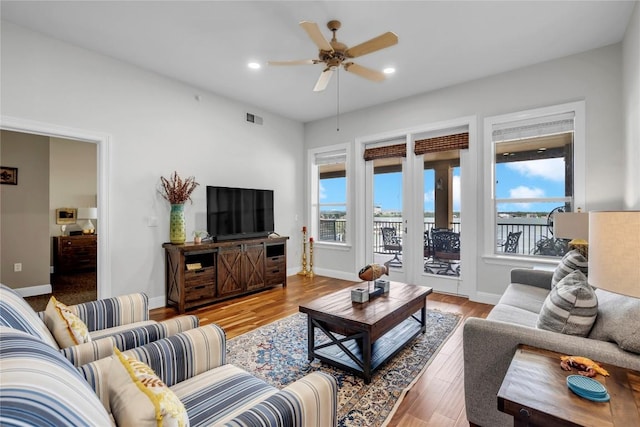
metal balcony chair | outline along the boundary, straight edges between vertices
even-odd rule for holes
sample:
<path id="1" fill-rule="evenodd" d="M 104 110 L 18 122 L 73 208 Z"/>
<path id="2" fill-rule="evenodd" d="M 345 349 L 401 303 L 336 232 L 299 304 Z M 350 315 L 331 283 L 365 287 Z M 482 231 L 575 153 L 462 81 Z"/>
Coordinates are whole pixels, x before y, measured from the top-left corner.
<path id="1" fill-rule="evenodd" d="M 505 241 L 499 244 L 499 245 L 504 253 L 517 253 L 520 236 L 522 235 L 522 230 L 517 232 L 509 232 Z"/>
<path id="2" fill-rule="evenodd" d="M 427 260 L 432 257 L 433 253 L 432 243 L 430 238 L 429 235 L 429 230 L 425 230 L 423 236 L 423 257 L 426 261 Z"/>
<path id="3" fill-rule="evenodd" d="M 400 260 L 399 255 L 402 251 L 401 239 L 397 236 L 395 228 L 389 227 L 383 227 L 381 229 L 383 240 L 383 245 L 385 252 L 393 252 L 394 256 L 389 262 L 390 265 L 398 266 L 402 265 L 402 261 Z"/>
<path id="4" fill-rule="evenodd" d="M 460 234 L 452 231 L 440 231 L 432 233 L 431 238 L 433 242 L 434 258 L 434 262 L 440 263 L 441 265 L 446 266 L 446 270 L 437 272 L 438 274 L 449 275 L 459 275 L 460 247 Z M 455 271 L 453 265 L 457 263 Z"/>

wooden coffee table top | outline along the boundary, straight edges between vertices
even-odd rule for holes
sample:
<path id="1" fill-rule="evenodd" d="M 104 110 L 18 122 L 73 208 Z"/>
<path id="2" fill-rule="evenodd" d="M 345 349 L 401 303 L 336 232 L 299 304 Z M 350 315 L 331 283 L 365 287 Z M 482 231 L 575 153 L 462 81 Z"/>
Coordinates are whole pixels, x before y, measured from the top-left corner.
<path id="1" fill-rule="evenodd" d="M 353 286 L 300 305 L 300 311 L 307 313 L 313 312 L 316 318 L 320 315 L 335 317 L 352 322 L 367 325 L 374 325 L 387 316 L 400 310 L 405 306 L 424 298 L 432 292 L 432 288 L 415 285 L 410 285 L 399 282 L 391 282 L 389 292 L 376 297 L 370 301 L 362 303 L 352 302 L 351 297 L 351 289 L 367 288 L 367 281 Z M 370 289 L 374 291 L 373 282 Z"/>
<path id="2" fill-rule="evenodd" d="M 595 426 L 599 427 L 616 426 L 640 426 L 640 372 L 602 363 L 602 367 L 610 373 L 609 378 L 598 374 L 594 379 L 605 386 L 610 396 L 610 402 L 594 402 L 580 397 L 569 390 L 566 384 L 566 376 L 578 374 L 575 370 L 566 372 L 560 368 L 560 358 L 561 354 L 537 348 L 521 345 L 516 351 L 498 394 L 498 409 L 514 416 L 514 425 L 547 426 Z"/>

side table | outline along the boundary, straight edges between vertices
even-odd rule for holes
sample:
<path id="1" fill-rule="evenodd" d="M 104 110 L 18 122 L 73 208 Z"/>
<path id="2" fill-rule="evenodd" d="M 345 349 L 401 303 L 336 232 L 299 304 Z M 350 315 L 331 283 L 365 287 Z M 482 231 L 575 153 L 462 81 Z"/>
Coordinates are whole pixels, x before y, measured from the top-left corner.
<path id="1" fill-rule="evenodd" d="M 561 370 L 559 353 L 523 345 L 519 345 L 497 395 L 498 410 L 514 416 L 514 426 L 591 426 L 595 427 L 622 426 L 640 426 L 640 372 L 603 363 L 602 366 L 610 373 L 609 377 L 598 375 L 594 378 L 606 387 L 610 396 L 609 402 L 594 402 L 580 397 L 569 390 L 566 384 L 566 377 L 578 372 Z"/>

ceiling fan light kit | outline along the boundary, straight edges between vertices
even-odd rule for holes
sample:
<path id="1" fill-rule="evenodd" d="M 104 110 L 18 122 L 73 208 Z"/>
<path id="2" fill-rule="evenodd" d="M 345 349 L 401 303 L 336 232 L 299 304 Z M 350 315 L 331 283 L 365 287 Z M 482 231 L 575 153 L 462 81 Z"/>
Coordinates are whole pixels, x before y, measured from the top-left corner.
<path id="1" fill-rule="evenodd" d="M 352 73 L 372 81 L 379 82 L 385 80 L 385 73 L 365 67 L 348 60 L 368 54 L 394 45 L 398 43 L 398 36 L 392 32 L 388 32 L 350 48 L 336 39 L 336 32 L 341 26 L 340 21 L 332 20 L 327 23 L 327 27 L 333 32 L 331 41 L 327 41 L 315 22 L 307 21 L 300 22 L 300 26 L 304 29 L 309 37 L 319 49 L 318 59 L 283 61 L 269 61 L 268 65 L 287 65 L 324 64 L 325 66 L 314 88 L 315 92 L 323 91 L 327 86 L 334 71 L 342 65 L 345 71 Z"/>

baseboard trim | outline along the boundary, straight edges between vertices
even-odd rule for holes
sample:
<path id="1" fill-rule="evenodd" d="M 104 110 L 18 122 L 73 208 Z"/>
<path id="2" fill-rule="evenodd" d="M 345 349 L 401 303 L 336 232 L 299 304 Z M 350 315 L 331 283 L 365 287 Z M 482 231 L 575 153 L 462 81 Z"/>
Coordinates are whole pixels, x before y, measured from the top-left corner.
<path id="1" fill-rule="evenodd" d="M 352 273 L 347 273 L 342 271 L 338 271 L 319 268 L 321 269 L 315 269 L 314 273 L 318 275 L 344 280 L 358 282 L 363 282 L 356 274 Z"/>
<path id="2" fill-rule="evenodd" d="M 166 297 L 164 296 L 159 296 L 157 297 L 150 297 L 149 300 L 149 307 L 150 309 L 163 308 L 166 306 Z"/>
<path id="3" fill-rule="evenodd" d="M 484 303 L 487 304 L 496 305 L 499 301 L 502 295 L 482 292 L 476 292 L 475 298 L 471 299 L 474 302 Z"/>
<path id="4" fill-rule="evenodd" d="M 41 295 L 52 294 L 52 284 L 46 284 L 45 285 L 41 285 L 19 288 L 14 288 L 15 291 L 23 297 L 28 297 Z"/>

